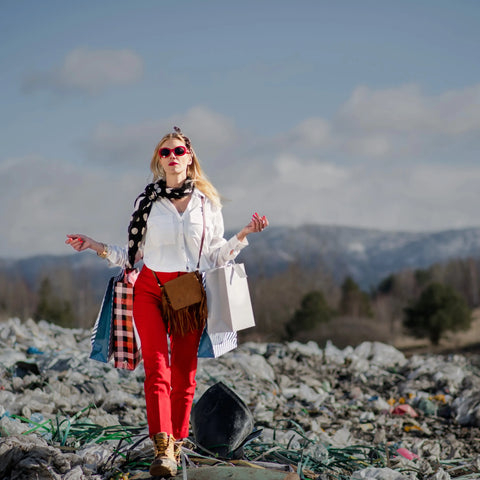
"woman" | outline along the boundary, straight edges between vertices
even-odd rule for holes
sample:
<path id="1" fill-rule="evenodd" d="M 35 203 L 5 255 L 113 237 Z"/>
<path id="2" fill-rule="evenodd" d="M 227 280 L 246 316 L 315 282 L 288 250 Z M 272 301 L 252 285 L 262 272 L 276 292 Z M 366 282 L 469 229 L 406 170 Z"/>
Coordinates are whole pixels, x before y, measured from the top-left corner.
<path id="1" fill-rule="evenodd" d="M 166 325 L 162 318 L 161 301 L 162 294 L 158 282 L 163 284 L 185 272 L 194 271 L 199 263 L 200 272 L 223 265 L 235 258 L 248 243 L 246 238 L 249 234 L 262 231 L 268 224 L 267 218 L 254 214 L 250 222 L 228 241 L 223 238 L 224 228 L 219 195 L 203 173 L 190 141 L 176 126 L 175 132 L 165 135 L 157 145 L 150 166 L 154 180 L 137 199 L 129 228 L 128 248 L 106 245 L 81 234 L 68 234 L 66 242 L 79 252 L 91 248 L 100 256 L 121 267 L 131 267 L 142 258 L 144 265 L 135 283 L 133 313 L 136 327 L 140 336 L 145 372 L 144 386 L 149 434 L 154 443 L 155 458 L 150 468 L 151 476 L 174 476 L 177 470 L 178 447 L 189 432 L 189 420 L 196 385 L 197 351 L 203 328 L 203 322 L 193 317 L 187 332 L 175 332 L 175 325 Z M 170 335 L 170 359 L 168 347 L 168 335 Z"/>

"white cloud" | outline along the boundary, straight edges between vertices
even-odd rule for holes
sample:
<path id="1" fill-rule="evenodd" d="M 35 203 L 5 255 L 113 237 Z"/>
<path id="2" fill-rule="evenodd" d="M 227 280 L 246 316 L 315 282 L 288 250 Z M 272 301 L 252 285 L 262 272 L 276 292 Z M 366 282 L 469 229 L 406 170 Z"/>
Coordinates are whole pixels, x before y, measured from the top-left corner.
<path id="1" fill-rule="evenodd" d="M 2 237 L 0 255 L 23 256 L 38 252 L 56 254 L 71 253 L 63 242 L 67 233 L 83 232 L 103 241 L 121 244 L 126 240 L 126 232 L 134 200 L 149 180 L 149 168 L 150 158 L 157 141 L 175 125 L 181 126 L 185 133 L 191 136 L 196 148 L 206 152 L 221 151 L 236 141 L 237 132 L 231 120 L 207 109 L 198 107 L 177 118 L 122 127 L 104 124 L 98 127 L 88 145 L 94 158 L 102 158 L 107 161 L 74 165 L 67 159 L 47 159 L 37 155 L 6 159 L 0 162 L 0 190 L 5 201 L 0 203 L 0 216 L 3 222 Z M 206 137 L 197 143 L 193 137 L 204 131 Z"/>
<path id="2" fill-rule="evenodd" d="M 274 175 L 270 183 L 259 179 L 232 190 L 234 195 L 232 204 L 226 204 L 226 224 L 238 226 L 250 211 L 261 211 L 269 216 L 272 225 L 300 225 L 304 223 L 318 223 L 344 225 L 393 230 L 407 230 L 422 231 L 464 227 L 480 225 L 478 185 L 480 181 L 480 166 L 464 166 L 459 168 L 425 164 L 407 168 L 400 166 L 352 166 L 341 168 L 327 164 L 307 164 L 305 171 L 306 175 L 295 177 L 293 167 L 298 164 L 298 159 L 283 159 L 279 163 L 281 175 L 278 180 Z"/>
<path id="3" fill-rule="evenodd" d="M 424 129 L 430 127 L 431 116 L 425 99 L 416 85 L 406 85 L 396 88 L 373 91 L 367 87 L 363 86 L 356 88 L 347 102 L 340 108 L 337 119 L 344 128 L 355 131 L 378 132 L 402 132 L 414 130 L 418 128 Z"/>
<path id="4" fill-rule="evenodd" d="M 203 150 L 203 148 L 208 147 L 208 151 L 214 154 L 232 146 L 240 139 L 240 134 L 232 119 L 203 106 L 196 106 L 187 111 L 185 115 L 178 116 L 175 120 L 178 120 L 179 125 L 187 136 L 189 136 L 193 143 L 195 140 L 194 148 L 198 151 Z"/>
<path id="5" fill-rule="evenodd" d="M 96 94 L 112 86 L 122 86 L 134 84 L 142 78 L 143 72 L 143 61 L 139 55 L 130 50 L 115 50 L 101 49 L 97 50 L 82 48 L 77 48 L 67 54 L 61 66 L 46 72 L 32 74 L 24 80 L 23 87 L 26 92 L 38 90 L 49 90 L 55 93 L 76 92 L 91 94 Z"/>
<path id="6" fill-rule="evenodd" d="M 434 96 L 425 96 L 417 85 L 404 85 L 399 87 L 382 90 L 373 90 L 364 86 L 356 88 L 347 102 L 340 108 L 337 120 L 344 128 L 355 131 L 400 133 L 413 132 L 424 134 L 453 135 L 480 130 L 480 84 L 457 90 L 453 90 Z"/>
<path id="7" fill-rule="evenodd" d="M 455 200 L 464 202 L 466 208 L 469 201 L 476 210 L 479 200 L 478 185 L 480 185 L 480 166 L 467 166 L 461 165 L 419 165 L 409 171 L 407 176 L 408 187 L 414 196 L 415 200 L 419 203 L 428 202 L 440 209 L 448 208 L 449 205 L 455 206 Z"/>
<path id="8" fill-rule="evenodd" d="M 379 134 L 371 133 L 373 134 L 359 135 L 352 135 L 344 139 L 344 143 L 343 146 L 347 152 L 354 156 L 355 155 L 359 155 L 364 157 L 377 158 L 383 158 L 395 152 L 393 140 L 388 135 L 379 133 Z"/>
<path id="9" fill-rule="evenodd" d="M 300 123 L 299 125 L 293 128 L 291 133 L 289 136 L 289 141 L 293 141 L 299 144 L 307 144 L 309 147 L 314 148 L 329 147 L 331 140 L 331 127 L 328 121 L 322 118 L 309 118 Z"/>
<path id="10" fill-rule="evenodd" d="M 143 185 L 143 179 L 114 171 L 84 169 L 73 166 L 66 161 L 58 159 L 50 160 L 37 156 L 27 156 L 22 158 L 10 159 L 2 163 L 0 170 L 0 187 L 4 199 L 9 199 L 0 203 L 0 215 L 4 227 L 2 231 L 2 242 L 0 255 L 22 256 L 34 253 L 68 254 L 70 250 L 64 245 L 65 235 L 79 231 L 107 241 L 118 243 L 126 242 L 126 227 L 136 194 Z"/>
<path id="11" fill-rule="evenodd" d="M 213 167 L 216 158 L 221 159 L 225 153 L 230 152 L 240 139 L 240 134 L 231 119 L 202 106 L 197 106 L 190 109 L 184 114 L 156 121 L 146 121 L 138 124 L 120 125 L 109 123 L 98 124 L 90 138 L 82 140 L 81 145 L 92 162 L 108 165 L 120 165 L 125 168 L 131 168 L 135 169 L 144 166 L 148 169 L 149 163 L 156 145 L 165 134 L 173 131 L 173 126 L 179 126 L 182 130 L 191 140 L 194 148 L 203 163 L 203 157 Z"/>
<path id="12" fill-rule="evenodd" d="M 216 180 L 217 172 L 207 170 L 215 184 L 229 199 L 223 210 L 227 229 L 238 228 L 246 224 L 254 211 L 268 215 L 272 225 L 299 225 L 305 223 L 319 223 L 349 225 L 396 230 L 429 230 L 480 225 L 478 185 L 480 181 L 480 166 L 464 166 L 418 165 L 411 168 L 384 165 L 340 167 L 332 163 L 311 161 L 302 163 L 300 158 L 279 154 L 270 176 L 263 175 L 228 175 L 228 180 Z M 145 184 L 145 170 L 135 172 L 109 168 L 83 168 L 71 165 L 65 160 L 49 160 L 36 156 L 5 161 L 0 168 L 0 187 L 5 201 L 0 204 L 0 215 L 3 221 L 2 239 L 0 255 L 23 256 L 35 253 L 67 254 L 71 251 L 64 245 L 65 233 L 83 232 L 101 241 L 123 244 L 126 239 L 126 229 L 134 200 Z"/>
<path id="13" fill-rule="evenodd" d="M 110 123 L 102 123 L 97 126 L 93 132 L 90 138 L 85 139 L 81 142 L 81 146 L 85 151 L 89 159 L 97 164 L 114 165 L 118 165 L 124 168 L 139 168 L 144 164 L 147 168 L 157 142 L 166 130 L 166 125 L 164 121 L 147 121 L 139 124 L 121 126 Z"/>
<path id="14" fill-rule="evenodd" d="M 340 109 L 331 126 L 338 145 L 353 154 L 382 158 L 412 154 L 423 154 L 434 151 L 437 144 L 443 143 L 448 136 L 453 141 L 463 135 L 480 131 L 480 84 L 461 89 L 448 91 L 435 96 L 426 96 L 417 85 L 408 85 L 382 90 L 373 90 L 364 86 L 356 88 L 349 99 Z"/>
<path id="15" fill-rule="evenodd" d="M 354 213 L 360 214 L 358 218 L 362 224 L 395 230 L 407 229 L 420 231 L 473 226 L 480 226 L 480 217 L 477 206 L 479 199 L 477 186 L 480 179 L 480 166 L 465 165 L 419 164 L 405 168 L 394 166 L 377 169 L 369 169 L 357 178 L 357 185 L 360 189 L 355 194 L 358 205 L 350 210 L 350 221 L 354 221 Z"/>
<path id="16" fill-rule="evenodd" d="M 300 190 L 307 188 L 316 191 L 323 189 L 330 189 L 340 188 L 343 183 L 348 180 L 348 172 L 344 169 L 330 163 L 310 161 L 300 158 L 287 155 L 280 155 L 275 163 L 276 170 L 278 174 L 277 178 L 273 177 L 274 180 L 294 187 Z"/>
<path id="17" fill-rule="evenodd" d="M 13 199 L 14 209 L 8 201 L 1 202 L 0 213 L 5 225 L 0 255 L 25 255 L 33 253 L 65 253 L 64 236 L 68 231 L 82 231 L 103 241 L 123 243 L 133 201 L 148 180 L 150 158 L 157 141 L 176 124 L 192 139 L 206 173 L 225 197 L 224 216 L 227 230 L 245 225 L 254 211 L 268 215 L 272 225 L 299 225 L 303 223 L 327 223 L 396 230 L 432 230 L 480 225 L 479 202 L 480 166 L 476 165 L 471 133 L 479 130 L 474 109 L 478 87 L 473 87 L 428 98 L 415 88 L 409 86 L 387 91 L 357 90 L 332 121 L 320 117 L 307 119 L 288 131 L 278 133 L 270 139 L 239 130 L 232 119 L 200 105 L 174 117 L 129 125 L 101 124 L 83 144 L 92 162 L 74 166 L 66 159 L 49 160 L 36 156 L 5 160 L 0 165 L 0 189 L 4 199 Z M 455 152 L 456 163 L 438 161 L 438 154 L 445 148 Z M 463 119 L 463 123 L 444 125 L 436 117 L 449 116 Z M 470 143 L 462 145 L 466 135 Z"/>
<path id="18" fill-rule="evenodd" d="M 446 92 L 441 95 L 436 99 L 434 99 L 432 108 L 435 117 L 440 123 L 439 128 L 443 128 L 443 133 L 454 135 L 471 132 L 477 132 L 480 128 L 480 84 L 468 87 L 462 90 L 454 90 Z"/>

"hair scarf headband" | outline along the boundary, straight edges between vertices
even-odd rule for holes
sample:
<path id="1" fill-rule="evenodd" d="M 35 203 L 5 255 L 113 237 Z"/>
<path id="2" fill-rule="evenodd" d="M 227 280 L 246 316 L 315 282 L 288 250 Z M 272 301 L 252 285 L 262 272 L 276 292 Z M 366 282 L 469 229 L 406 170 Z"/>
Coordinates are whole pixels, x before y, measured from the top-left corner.
<path id="1" fill-rule="evenodd" d="M 176 199 L 180 199 L 192 193 L 194 189 L 194 182 L 189 176 L 180 187 L 175 188 L 167 187 L 165 179 L 161 179 L 154 183 L 151 183 L 146 186 L 145 191 L 138 196 L 135 202 L 136 207 L 132 215 L 128 230 L 128 257 L 127 268 L 133 268 L 136 254 L 143 239 L 146 229 L 147 220 L 154 202 L 161 198 Z"/>

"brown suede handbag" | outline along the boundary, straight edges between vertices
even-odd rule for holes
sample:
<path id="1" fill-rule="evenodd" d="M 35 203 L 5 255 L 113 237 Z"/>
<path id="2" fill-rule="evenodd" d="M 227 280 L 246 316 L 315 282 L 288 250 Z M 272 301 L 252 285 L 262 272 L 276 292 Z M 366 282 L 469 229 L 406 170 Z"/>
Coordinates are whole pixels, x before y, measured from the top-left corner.
<path id="1" fill-rule="evenodd" d="M 203 229 L 196 271 L 182 274 L 175 278 L 167 282 L 162 284 L 155 271 L 153 273 L 159 286 L 162 290 L 162 314 L 168 333 L 177 333 L 183 335 L 195 329 L 203 329 L 208 315 L 206 294 L 201 275 L 199 269 L 205 234 L 205 222 L 204 199 L 202 196 L 202 205 Z"/>
<path id="2" fill-rule="evenodd" d="M 201 302 L 204 295 L 204 291 L 201 278 L 201 275 L 197 270 L 177 277 L 163 284 L 163 293 L 168 299 L 169 305 L 176 311 L 194 304 Z M 158 277 L 156 282 L 160 283 Z"/>

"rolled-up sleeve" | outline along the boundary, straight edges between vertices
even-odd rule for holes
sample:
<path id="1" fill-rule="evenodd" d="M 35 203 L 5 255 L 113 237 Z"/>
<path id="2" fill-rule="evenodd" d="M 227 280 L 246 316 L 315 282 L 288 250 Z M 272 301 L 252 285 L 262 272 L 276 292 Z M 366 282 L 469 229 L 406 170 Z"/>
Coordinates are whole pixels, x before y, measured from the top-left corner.
<path id="1" fill-rule="evenodd" d="M 115 245 L 107 245 L 108 253 L 106 258 L 111 266 L 117 266 L 125 268 L 127 261 L 127 247 L 122 247 Z"/>
<path id="2" fill-rule="evenodd" d="M 223 265 L 235 259 L 244 247 L 248 246 L 248 242 L 246 238 L 241 242 L 236 235 L 233 235 L 221 249 L 219 255 L 220 265 Z"/>
<path id="3" fill-rule="evenodd" d="M 243 248 L 249 245 L 246 238 L 241 242 L 235 234 L 227 241 L 224 237 L 224 224 L 221 209 L 212 211 L 212 218 L 213 234 L 208 249 L 207 257 L 211 267 L 217 267 L 222 266 L 235 259 Z"/>

